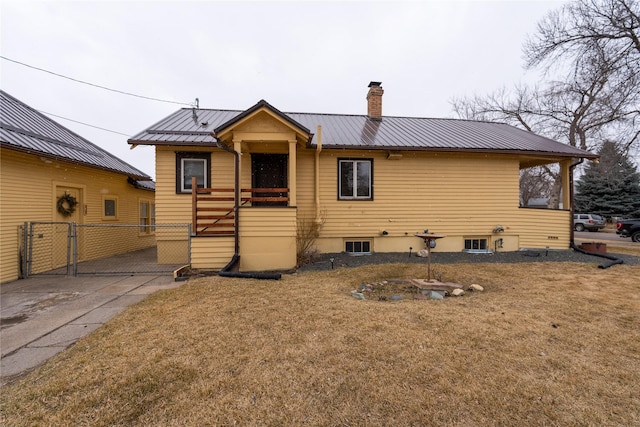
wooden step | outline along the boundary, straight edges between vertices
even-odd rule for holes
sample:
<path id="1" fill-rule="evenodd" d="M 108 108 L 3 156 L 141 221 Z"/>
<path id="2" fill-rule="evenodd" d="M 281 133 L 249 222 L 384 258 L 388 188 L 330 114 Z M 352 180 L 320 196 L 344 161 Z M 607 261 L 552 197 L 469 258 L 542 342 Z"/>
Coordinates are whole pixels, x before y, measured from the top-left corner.
<path id="1" fill-rule="evenodd" d="M 235 216 L 233 215 L 226 215 L 222 216 L 218 215 L 198 215 L 197 217 L 198 221 L 202 219 L 206 219 L 210 220 L 214 219 L 215 220 L 231 220 L 235 218 Z"/>
<path id="2" fill-rule="evenodd" d="M 200 231 L 196 233 L 196 236 L 225 236 L 230 235 L 230 236 L 234 235 L 234 231 L 210 230 L 203 230 L 205 231 Z"/>
<path id="3" fill-rule="evenodd" d="M 198 202 L 205 201 L 235 201 L 235 197 L 227 197 L 207 196 L 198 196 L 197 199 Z"/>
<path id="4" fill-rule="evenodd" d="M 234 211 L 233 207 L 228 208 L 226 207 L 198 207 L 197 210 L 199 212 L 228 212 L 230 213 Z"/>
<path id="5" fill-rule="evenodd" d="M 217 222 L 213 223 L 206 223 L 198 222 L 197 227 L 199 229 L 210 227 L 220 227 L 233 228 L 233 224 L 225 223 L 221 223 Z"/>

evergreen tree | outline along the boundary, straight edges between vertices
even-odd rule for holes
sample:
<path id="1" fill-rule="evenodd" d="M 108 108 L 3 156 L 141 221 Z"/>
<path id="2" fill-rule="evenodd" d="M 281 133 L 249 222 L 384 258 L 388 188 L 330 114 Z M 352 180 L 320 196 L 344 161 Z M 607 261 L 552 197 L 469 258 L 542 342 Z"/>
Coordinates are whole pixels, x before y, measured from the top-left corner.
<path id="1" fill-rule="evenodd" d="M 606 140 L 599 151 L 600 159 L 599 163 L 592 162 L 586 167 L 585 172 L 579 179 L 576 184 L 575 204 L 577 212 L 585 212 L 598 214 L 606 217 L 613 216 L 640 217 L 640 174 L 635 166 L 616 143 Z"/>

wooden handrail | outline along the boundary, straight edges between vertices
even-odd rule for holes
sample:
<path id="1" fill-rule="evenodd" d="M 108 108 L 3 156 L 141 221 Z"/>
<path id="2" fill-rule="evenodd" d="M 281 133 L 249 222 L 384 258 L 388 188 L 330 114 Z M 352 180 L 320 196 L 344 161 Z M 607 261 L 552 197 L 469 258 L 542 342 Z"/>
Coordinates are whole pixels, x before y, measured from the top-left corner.
<path id="1" fill-rule="evenodd" d="M 192 229 L 194 234 L 198 236 L 210 236 L 233 235 L 235 223 L 228 223 L 235 220 L 235 206 L 224 206 L 229 202 L 235 202 L 235 197 L 228 194 L 236 191 L 232 188 L 212 188 L 198 187 L 197 178 L 192 177 Z M 243 188 L 240 193 L 246 195 L 239 200 L 244 203 L 251 202 L 275 202 L 285 203 L 289 201 L 289 188 Z"/>
<path id="2" fill-rule="evenodd" d="M 197 188 L 197 193 L 199 194 L 203 194 L 215 192 L 234 192 L 234 188 Z"/>
<path id="3" fill-rule="evenodd" d="M 273 193 L 280 193 L 284 192 L 288 193 L 289 192 L 289 188 L 249 188 L 247 189 L 243 189 L 240 191 L 244 192 L 248 192 Z"/>

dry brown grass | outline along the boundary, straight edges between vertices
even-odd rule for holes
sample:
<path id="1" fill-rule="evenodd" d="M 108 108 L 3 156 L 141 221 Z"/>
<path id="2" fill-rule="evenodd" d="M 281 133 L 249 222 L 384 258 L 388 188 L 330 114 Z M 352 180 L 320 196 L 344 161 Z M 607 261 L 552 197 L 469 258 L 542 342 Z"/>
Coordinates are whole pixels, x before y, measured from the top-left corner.
<path id="1" fill-rule="evenodd" d="M 640 266 L 617 266 L 602 271 L 593 264 L 535 264 L 436 265 L 444 280 L 482 284 L 486 291 L 438 301 L 375 302 L 357 300 L 348 294 L 361 283 L 395 277 L 423 277 L 423 265 L 385 265 L 285 276 L 281 282 L 212 277 L 193 280 L 178 289 L 160 292 L 128 310 L 18 382 L 2 390 L 2 422 L 6 425 L 150 425 L 173 426 L 229 425 L 451 425 L 462 426 L 497 425 L 640 425 Z"/>
<path id="2" fill-rule="evenodd" d="M 640 245 L 629 245 L 631 244 L 623 245 L 619 245 L 613 244 L 608 244 L 607 247 L 608 253 L 613 254 L 623 254 L 635 256 L 640 258 Z"/>

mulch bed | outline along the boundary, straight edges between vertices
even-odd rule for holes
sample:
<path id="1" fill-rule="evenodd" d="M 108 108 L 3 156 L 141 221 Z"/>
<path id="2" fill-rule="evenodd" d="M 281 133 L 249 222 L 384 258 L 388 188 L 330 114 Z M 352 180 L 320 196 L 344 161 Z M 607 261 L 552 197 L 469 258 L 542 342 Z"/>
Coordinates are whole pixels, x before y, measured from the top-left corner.
<path id="1" fill-rule="evenodd" d="M 520 263 L 543 262 L 570 262 L 602 264 L 609 261 L 604 258 L 585 254 L 571 250 L 528 250 L 509 252 L 501 252 L 490 254 L 476 254 L 460 252 L 432 252 L 431 257 L 432 264 L 481 263 Z M 300 267 L 298 271 L 315 271 L 354 267 L 365 265 L 391 263 L 420 263 L 425 265 L 425 277 L 427 259 L 408 253 L 373 253 L 369 255 L 352 256 L 346 253 L 320 254 L 315 256 L 311 262 Z M 620 255 L 608 253 L 623 260 L 624 264 L 631 265 L 640 265 L 640 257 L 628 255 Z"/>

